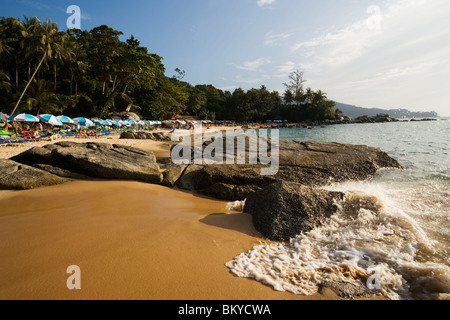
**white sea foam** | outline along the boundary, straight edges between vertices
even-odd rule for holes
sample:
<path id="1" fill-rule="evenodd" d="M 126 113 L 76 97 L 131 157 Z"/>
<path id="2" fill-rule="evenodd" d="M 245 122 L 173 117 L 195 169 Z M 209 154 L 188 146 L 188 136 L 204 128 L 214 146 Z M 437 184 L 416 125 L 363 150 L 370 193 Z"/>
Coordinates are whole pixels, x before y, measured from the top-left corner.
<path id="1" fill-rule="evenodd" d="M 227 203 L 227 210 L 237 212 L 242 212 L 244 210 L 245 202 L 247 201 L 243 200 L 245 201 L 239 201 L 231 202 Z"/>
<path id="2" fill-rule="evenodd" d="M 345 199 L 337 203 L 339 211 L 321 226 L 298 236 L 286 244 L 278 243 L 256 246 L 251 251 L 242 254 L 226 264 L 234 274 L 240 277 L 248 277 L 272 286 L 275 290 L 291 292 L 295 294 L 310 295 L 316 293 L 321 285 L 330 281 L 344 281 L 356 284 L 363 284 L 391 299 L 432 298 L 439 294 L 444 295 L 450 293 L 450 269 L 447 262 L 432 260 L 440 249 L 436 241 L 431 240 L 416 220 L 407 214 L 403 204 L 388 196 L 384 186 L 373 183 L 363 183 L 359 182 L 329 187 L 346 193 Z M 373 289 L 374 279 L 377 286 Z"/>

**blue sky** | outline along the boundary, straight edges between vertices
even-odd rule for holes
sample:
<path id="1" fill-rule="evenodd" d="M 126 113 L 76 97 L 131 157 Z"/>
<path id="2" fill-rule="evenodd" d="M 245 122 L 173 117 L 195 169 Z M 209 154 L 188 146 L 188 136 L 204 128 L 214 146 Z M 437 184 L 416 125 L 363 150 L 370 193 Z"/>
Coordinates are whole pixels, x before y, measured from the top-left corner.
<path id="1" fill-rule="evenodd" d="M 193 84 L 211 84 L 225 90 L 258 88 L 264 84 L 268 89 L 283 92 L 289 73 L 297 69 L 303 71 L 307 86 L 316 90 L 320 89 L 328 93 L 328 97 L 336 101 L 367 107 L 394 108 L 405 108 L 415 111 L 436 110 L 441 116 L 450 116 L 450 1 L 446 0 L 146 0 L 111 1 L 59 0 L 1 0 L 0 15 L 21 18 L 25 15 L 44 19 L 48 17 L 59 24 L 61 29 L 66 29 L 66 22 L 70 15 L 65 12 L 69 5 L 78 5 L 82 13 L 81 28 L 87 30 L 105 24 L 124 33 L 123 41 L 132 34 L 153 52 L 163 57 L 168 76 L 174 75 L 174 68 L 186 70 L 185 80 Z"/>

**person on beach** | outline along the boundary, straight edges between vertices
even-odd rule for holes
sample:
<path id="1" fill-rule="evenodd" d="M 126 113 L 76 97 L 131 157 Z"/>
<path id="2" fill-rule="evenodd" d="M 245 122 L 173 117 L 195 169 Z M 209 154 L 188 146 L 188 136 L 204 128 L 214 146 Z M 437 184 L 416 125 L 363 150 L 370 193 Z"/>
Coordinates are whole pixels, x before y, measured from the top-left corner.
<path id="1" fill-rule="evenodd" d="M 41 135 L 38 130 L 38 127 L 36 127 L 36 128 L 30 131 L 31 138 L 40 138 L 41 136 Z"/>

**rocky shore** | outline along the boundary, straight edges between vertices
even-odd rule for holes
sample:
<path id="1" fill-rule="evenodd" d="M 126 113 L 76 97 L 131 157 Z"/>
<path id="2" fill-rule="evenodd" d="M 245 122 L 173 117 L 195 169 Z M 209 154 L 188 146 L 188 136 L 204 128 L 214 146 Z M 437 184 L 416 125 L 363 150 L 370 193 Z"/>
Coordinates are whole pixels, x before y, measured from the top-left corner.
<path id="1" fill-rule="evenodd" d="M 370 147 L 321 142 L 298 142 L 281 140 L 279 144 L 279 169 L 276 174 L 269 176 L 261 175 L 261 170 L 264 166 L 258 163 L 253 165 L 225 164 L 174 164 L 170 159 L 156 158 L 153 152 L 118 144 L 99 143 L 92 141 L 79 143 L 66 141 L 30 149 L 9 159 L 0 161 L 0 190 L 22 190 L 65 183 L 74 180 L 103 179 L 136 181 L 193 191 L 216 199 L 232 201 L 246 201 L 245 212 L 252 215 L 255 228 L 266 238 L 276 241 L 287 241 L 295 235 L 312 229 L 335 212 L 333 199 L 343 198 L 342 194 L 323 191 L 320 187 L 335 182 L 370 179 L 380 168 L 403 168 L 399 163 L 380 150 Z M 246 158 L 254 151 L 247 146 L 245 150 Z M 204 150 L 212 142 L 205 142 L 202 146 Z"/>

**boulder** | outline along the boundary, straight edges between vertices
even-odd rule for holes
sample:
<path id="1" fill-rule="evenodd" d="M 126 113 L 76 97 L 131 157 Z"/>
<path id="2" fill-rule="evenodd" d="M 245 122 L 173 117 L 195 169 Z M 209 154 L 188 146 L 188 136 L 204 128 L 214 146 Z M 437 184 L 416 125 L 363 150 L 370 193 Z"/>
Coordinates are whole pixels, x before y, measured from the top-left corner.
<path id="1" fill-rule="evenodd" d="M 236 185 L 220 183 L 217 183 L 207 188 L 200 190 L 199 193 L 207 196 L 223 200 L 231 201 L 235 201 L 235 199 L 245 199 L 256 192 L 262 189 L 257 185 L 249 185 L 251 184 L 243 185 Z"/>
<path id="2" fill-rule="evenodd" d="M 126 112 L 116 112 L 110 113 L 108 114 L 108 118 L 115 120 L 131 120 L 140 121 L 140 117 L 135 113 L 131 112 Z"/>
<path id="3" fill-rule="evenodd" d="M 133 105 L 133 102 L 131 98 L 127 95 L 123 93 L 117 95 L 115 99 L 114 109 L 120 111 L 130 112 L 131 109 Z"/>
<path id="4" fill-rule="evenodd" d="M 0 162 L 0 189 L 5 190 L 25 190 L 61 184 L 70 181 L 68 180 L 49 173 L 45 171 L 15 162 L 11 160 L 1 159 Z"/>
<path id="5" fill-rule="evenodd" d="M 323 142 L 302 142 L 279 140 L 279 167 L 277 173 L 269 176 L 261 174 L 261 169 L 265 167 L 258 157 L 258 164 L 208 164 L 204 162 L 200 165 L 195 165 L 195 174 L 188 170 L 184 173 L 190 177 L 181 177 L 179 187 L 183 189 L 194 190 L 204 194 L 213 195 L 223 200 L 242 200 L 254 190 L 282 181 L 288 181 L 310 186 L 322 186 L 334 182 L 341 182 L 355 180 L 365 180 L 372 177 L 380 168 L 403 168 L 398 162 L 380 150 L 366 146 L 362 146 Z M 257 155 L 256 151 L 247 145 L 239 150 L 244 150 L 246 160 L 251 155 Z M 191 163 L 194 163 L 193 155 L 199 147 L 191 147 Z M 212 143 L 206 141 L 202 146 L 203 151 Z M 237 144 L 235 144 L 234 155 L 238 154 Z M 225 156 L 221 162 L 225 163 Z M 269 153 L 273 151 L 268 147 Z"/>
<path id="6" fill-rule="evenodd" d="M 328 218 L 338 210 L 334 200 L 343 199 L 344 194 L 337 192 L 332 192 L 314 188 L 293 182 L 281 182 L 270 185 L 248 197 L 243 211 L 252 215 L 255 228 L 266 238 L 273 241 L 287 241 L 303 232 L 307 232 L 320 225 Z"/>
<path id="7" fill-rule="evenodd" d="M 83 180 L 89 180 L 90 178 L 88 176 L 72 172 L 68 170 L 60 168 L 45 164 L 37 164 L 33 166 L 33 167 L 50 173 L 57 176 L 70 179 Z"/>
<path id="8" fill-rule="evenodd" d="M 187 167 L 187 165 L 183 165 L 183 164 L 179 165 L 171 163 L 170 163 L 165 166 L 165 170 L 163 172 L 163 180 L 162 185 L 169 187 L 175 187 L 177 183 L 181 177 L 183 173 Z"/>
<path id="9" fill-rule="evenodd" d="M 33 148 L 12 158 L 12 160 L 29 165 L 45 164 L 64 169 L 91 177 L 107 179 L 114 179 L 133 180 L 158 184 L 162 182 L 163 177 L 158 164 L 156 162 L 156 158 L 152 152 L 126 146 L 89 142 L 85 143 L 65 142 L 61 142 L 52 145 L 48 145 L 40 148 Z"/>
<path id="10" fill-rule="evenodd" d="M 136 139 L 135 135 L 133 134 L 135 133 L 128 131 L 130 132 L 122 132 L 120 136 L 120 139 Z"/>
<path id="11" fill-rule="evenodd" d="M 202 169 L 203 171 L 203 166 L 197 165 L 189 165 L 184 171 L 178 183 L 178 187 L 185 190 L 193 191 L 197 190 L 196 185 L 196 178 L 198 174 Z"/>

